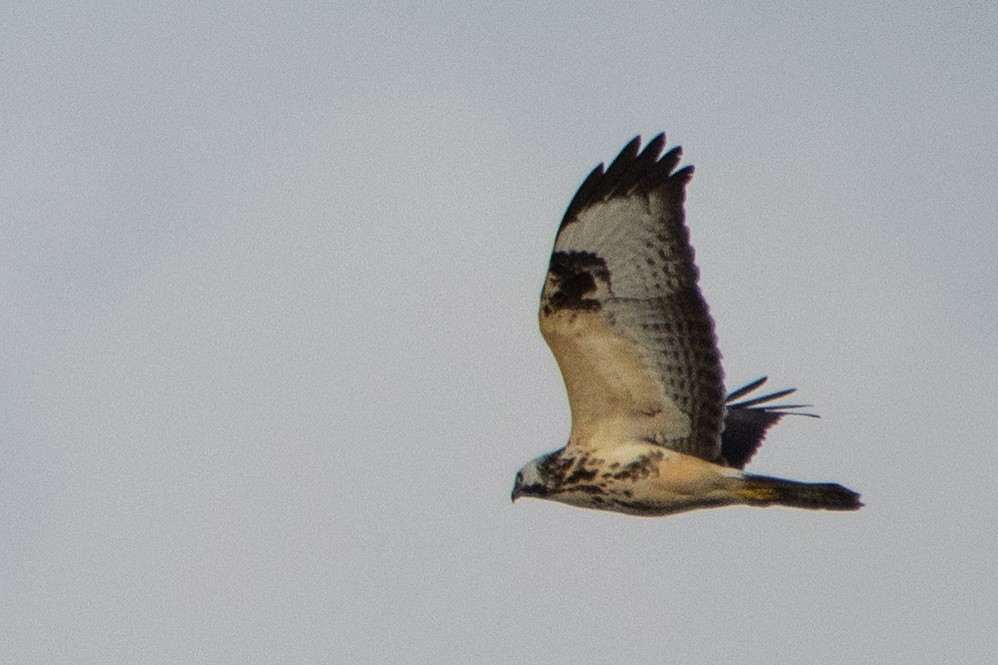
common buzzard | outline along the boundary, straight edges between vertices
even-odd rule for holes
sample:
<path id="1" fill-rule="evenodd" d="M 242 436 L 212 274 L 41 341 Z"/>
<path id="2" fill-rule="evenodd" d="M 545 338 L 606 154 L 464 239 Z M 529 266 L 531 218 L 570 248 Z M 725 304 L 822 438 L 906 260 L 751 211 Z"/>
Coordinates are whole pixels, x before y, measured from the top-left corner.
<path id="1" fill-rule="evenodd" d="M 666 138 L 660 133 L 642 150 L 640 136 L 629 142 L 605 171 L 602 163 L 587 176 L 569 205 L 558 230 L 542 295 L 539 314 L 541 331 L 558 362 L 566 387 L 573 420 L 567 446 L 530 461 L 516 476 L 511 498 L 528 497 L 551 500 L 581 507 L 645 516 L 665 515 L 695 509 L 740 504 L 755 506 L 781 505 L 807 509 L 856 510 L 861 506 L 859 494 L 834 483 L 804 483 L 742 472 L 771 425 L 803 405 L 773 403 L 793 389 L 742 400 L 764 383 L 762 378 L 726 396 L 712 319 L 698 286 L 698 273 L 684 220 L 685 187 L 693 172 L 693 166 L 678 168 L 682 152 L 678 146 L 662 154 Z"/>

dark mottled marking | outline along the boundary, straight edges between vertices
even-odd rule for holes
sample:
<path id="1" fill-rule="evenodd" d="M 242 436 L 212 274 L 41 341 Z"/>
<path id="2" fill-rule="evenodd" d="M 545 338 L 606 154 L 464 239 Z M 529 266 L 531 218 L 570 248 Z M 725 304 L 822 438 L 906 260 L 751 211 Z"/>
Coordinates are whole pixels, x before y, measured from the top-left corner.
<path id="1" fill-rule="evenodd" d="M 573 457 L 562 455 L 563 449 L 543 460 L 539 465 L 541 473 L 548 483 L 558 487 L 568 485 L 577 485 L 584 488 L 586 483 L 591 483 L 596 477 L 603 462 L 599 459 L 590 460 L 588 456 Z"/>
<path id="2" fill-rule="evenodd" d="M 562 491 L 575 491 L 590 494 L 595 500 L 599 501 L 601 497 L 605 496 L 607 488 L 603 485 L 595 484 L 579 484 L 561 488 Z"/>
<path id="3" fill-rule="evenodd" d="M 569 252 L 553 252 L 548 273 L 554 278 L 554 291 L 549 296 L 545 305 L 545 314 L 564 309 L 594 311 L 601 308 L 600 300 L 585 297 L 597 291 L 597 279 L 609 287 L 610 281 L 610 274 L 605 260 L 594 253 L 573 251 Z"/>
<path id="4" fill-rule="evenodd" d="M 597 476 L 597 468 L 592 468 L 590 469 L 585 467 L 585 459 L 579 464 L 578 464 L 564 480 L 565 483 L 576 483 L 588 481 L 592 481 Z"/>
<path id="5" fill-rule="evenodd" d="M 613 474 L 613 479 L 624 480 L 637 480 L 658 474 L 657 463 L 664 457 L 664 453 L 656 453 L 644 455 L 627 464 L 618 471 Z"/>
<path id="6" fill-rule="evenodd" d="M 575 458 L 561 455 L 562 449 L 550 455 L 539 463 L 539 470 L 541 474 L 549 483 L 556 484 L 560 484 L 575 462 Z"/>

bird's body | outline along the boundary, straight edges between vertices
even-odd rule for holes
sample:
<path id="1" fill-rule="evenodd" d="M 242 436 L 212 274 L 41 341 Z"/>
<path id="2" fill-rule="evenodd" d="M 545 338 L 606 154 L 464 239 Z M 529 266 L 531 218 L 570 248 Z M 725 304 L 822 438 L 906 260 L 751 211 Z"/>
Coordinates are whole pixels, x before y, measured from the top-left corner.
<path id="1" fill-rule="evenodd" d="M 737 494 L 737 471 L 715 465 L 690 455 L 685 455 L 656 444 L 632 440 L 616 445 L 606 445 L 599 447 L 605 452 L 589 453 L 579 450 L 563 451 L 536 461 L 542 476 L 525 476 L 522 481 L 523 487 L 532 487 L 544 476 L 549 483 L 553 480 L 558 491 L 538 496 L 572 505 L 646 516 L 669 514 L 702 507 L 732 504 Z"/>
<path id="2" fill-rule="evenodd" d="M 512 497 L 529 496 L 583 507 L 640 515 L 663 515 L 701 508 L 738 504 L 846 510 L 859 508 L 858 494 L 839 485 L 799 483 L 741 472 L 771 425 L 800 405 L 771 405 L 772 401 L 793 391 L 787 390 L 737 402 L 765 381 L 759 380 L 726 396 L 712 321 L 697 285 L 698 274 L 684 221 L 684 188 L 692 173 L 692 166 L 673 171 L 682 155 L 677 147 L 660 156 L 666 138 L 661 134 L 640 151 L 640 139 L 634 138 L 605 172 L 600 164 L 579 188 L 560 226 L 541 298 L 540 327 L 564 377 L 572 414 L 572 430 L 566 447 L 533 460 L 518 473 Z"/>

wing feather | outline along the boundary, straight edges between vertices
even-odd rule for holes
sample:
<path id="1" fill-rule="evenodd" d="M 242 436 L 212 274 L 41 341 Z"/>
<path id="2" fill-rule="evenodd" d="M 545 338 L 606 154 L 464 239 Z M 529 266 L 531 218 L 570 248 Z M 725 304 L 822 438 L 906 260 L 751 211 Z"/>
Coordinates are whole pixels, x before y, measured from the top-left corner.
<path id="1" fill-rule="evenodd" d="M 785 416 L 792 415 L 819 417 L 815 414 L 795 410 L 810 407 L 805 404 L 773 404 L 776 400 L 796 392 L 796 389 L 786 389 L 747 399 L 741 400 L 767 382 L 767 377 L 762 377 L 730 393 L 727 398 L 727 406 L 721 443 L 723 460 L 727 465 L 741 469 L 749 462 L 756 452 L 770 429 Z"/>
<path id="2" fill-rule="evenodd" d="M 712 321 L 697 284 L 698 273 L 684 220 L 685 187 L 694 170 L 689 166 L 676 170 L 682 155 L 679 147 L 662 154 L 666 139 L 661 133 L 640 149 L 640 136 L 629 142 L 604 172 L 602 163 L 589 174 L 570 203 L 559 228 L 541 300 L 540 319 L 542 332 L 562 370 L 572 413 L 571 446 L 612 445 L 635 439 L 652 441 L 675 450 L 714 461 L 721 459 L 720 441 L 724 411 L 724 386 Z"/>

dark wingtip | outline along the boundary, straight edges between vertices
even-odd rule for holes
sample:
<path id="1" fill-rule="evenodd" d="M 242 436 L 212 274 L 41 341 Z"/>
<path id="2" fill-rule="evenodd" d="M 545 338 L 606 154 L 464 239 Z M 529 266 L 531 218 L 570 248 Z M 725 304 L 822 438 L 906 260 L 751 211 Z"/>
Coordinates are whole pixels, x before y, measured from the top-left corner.
<path id="1" fill-rule="evenodd" d="M 763 376 L 729 393 L 726 399 L 726 403 L 730 403 L 751 392 L 762 385 L 768 380 L 768 376 Z"/>
<path id="2" fill-rule="evenodd" d="M 659 133 L 642 148 L 640 134 L 629 141 L 606 168 L 601 164 L 592 170 L 580 186 L 565 212 L 560 228 L 574 221 L 581 212 L 595 203 L 608 200 L 618 195 L 625 196 L 633 192 L 650 192 L 663 187 L 671 186 L 681 190 L 692 177 L 693 169 L 690 165 L 675 171 L 683 152 L 678 146 L 661 155 L 667 141 L 665 133 Z"/>
<path id="3" fill-rule="evenodd" d="M 591 171 L 577 190 L 568 207 L 565 217 L 562 222 L 563 226 L 569 218 L 569 212 L 574 217 L 576 212 L 588 206 L 598 188 L 598 184 L 602 179 L 604 175 L 604 164 L 600 163 Z"/>
<path id="4" fill-rule="evenodd" d="M 769 377 L 763 376 L 729 393 L 725 401 L 728 409 L 763 410 L 774 413 L 787 412 L 783 415 L 797 415 L 818 418 L 819 414 L 799 412 L 792 412 L 791 410 L 803 408 L 812 408 L 812 404 L 772 404 L 770 403 L 797 392 L 796 388 L 783 389 L 748 399 L 737 401 L 765 384 Z"/>
<path id="5" fill-rule="evenodd" d="M 754 456 L 769 430 L 785 416 L 790 415 L 818 418 L 817 414 L 796 410 L 811 407 L 806 404 L 773 404 L 774 401 L 794 393 L 796 389 L 785 389 L 759 396 L 743 399 L 766 383 L 767 377 L 763 376 L 729 393 L 726 399 L 726 411 L 721 441 L 721 455 L 731 467 L 743 468 Z"/>
<path id="6" fill-rule="evenodd" d="M 641 136 L 636 136 L 631 141 L 626 144 L 607 168 L 605 176 L 608 179 L 616 179 L 624 172 L 639 155 Z"/>
<path id="7" fill-rule="evenodd" d="M 666 136 L 664 132 L 660 132 L 648 142 L 642 152 L 642 156 L 646 154 L 649 155 L 652 160 L 657 160 L 663 149 L 666 143 Z M 639 140 L 640 136 L 635 138 L 635 140 Z"/>

